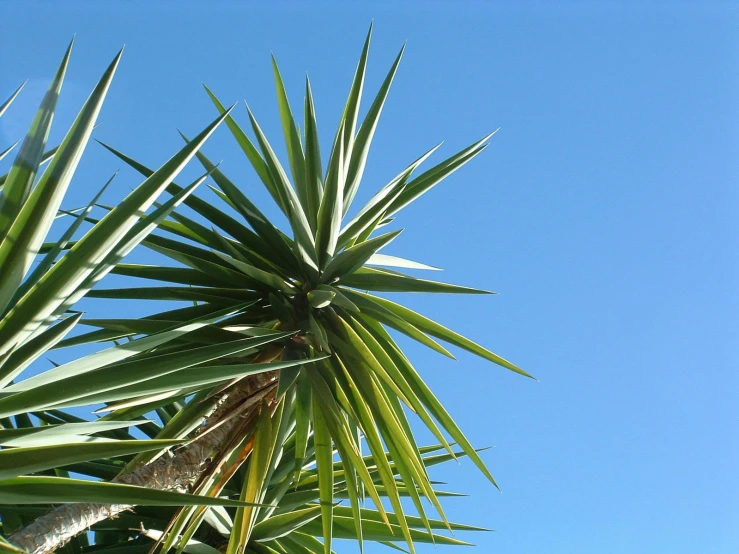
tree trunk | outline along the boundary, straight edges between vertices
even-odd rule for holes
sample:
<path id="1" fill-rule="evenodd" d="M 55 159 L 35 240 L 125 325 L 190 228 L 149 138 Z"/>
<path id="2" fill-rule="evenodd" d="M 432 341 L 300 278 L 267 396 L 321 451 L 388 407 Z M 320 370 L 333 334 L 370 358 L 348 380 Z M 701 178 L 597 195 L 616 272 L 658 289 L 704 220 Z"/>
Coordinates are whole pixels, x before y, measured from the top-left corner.
<path id="1" fill-rule="evenodd" d="M 277 379 L 277 372 L 267 372 L 246 378 L 221 396 L 218 405 L 211 415 L 207 417 L 201 429 L 200 437 L 170 457 L 162 457 L 145 466 L 115 478 L 112 482 L 170 491 L 186 492 L 191 484 L 196 481 L 214 453 L 228 440 L 231 433 L 240 421 L 240 417 L 228 417 L 247 403 L 255 406 L 272 390 Z M 10 543 L 33 554 L 49 554 L 65 544 L 75 536 L 89 529 L 93 524 L 114 516 L 133 506 L 125 505 L 91 504 L 67 504 L 58 507 L 9 537 Z"/>

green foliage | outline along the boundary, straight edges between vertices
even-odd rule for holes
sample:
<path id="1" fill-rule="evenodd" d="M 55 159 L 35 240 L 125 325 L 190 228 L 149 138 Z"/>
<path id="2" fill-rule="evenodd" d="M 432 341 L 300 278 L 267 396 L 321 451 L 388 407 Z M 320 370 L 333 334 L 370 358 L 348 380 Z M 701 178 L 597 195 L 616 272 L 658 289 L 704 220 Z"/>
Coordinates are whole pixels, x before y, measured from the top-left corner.
<path id="1" fill-rule="evenodd" d="M 144 239 L 171 212 L 205 179 L 200 179 L 148 215 L 141 216 L 224 118 L 219 118 L 75 242 L 71 243 L 110 180 L 85 208 L 72 215 L 59 209 L 90 136 L 122 54 L 115 56 L 58 147 L 48 149 L 47 139 L 72 51 L 70 44 L 8 174 L 0 177 L 0 402 L 6 406 L 0 429 L 0 493 L 5 503 L 68 502 L 75 498 L 102 499 L 112 490 L 111 500 L 121 501 L 123 496 L 165 504 L 194 502 L 189 496 L 156 491 L 65 479 L 61 481 L 39 476 L 60 474 L 58 468 L 100 459 L 119 458 L 181 444 L 181 440 L 138 441 L 122 430 L 145 422 L 137 421 L 72 422 L 56 408 L 95 401 L 96 395 L 106 399 L 121 389 L 113 376 L 126 368 L 119 362 L 138 353 L 135 347 L 124 346 L 75 361 L 18 384 L 13 381 L 36 360 L 60 343 L 78 324 L 82 314 L 70 311 L 71 306 L 116 264 L 122 255 Z M 41 247 L 56 218 L 68 216 L 74 220 L 58 239 Z M 146 355 L 138 355 L 135 367 L 152 382 Z M 149 345 L 160 344 L 178 335 L 171 332 L 148 338 Z M 0 108 L 0 116 L 9 108 L 22 89 L 21 85 Z M 172 356 L 166 360 L 173 371 L 197 362 L 177 362 Z M 129 387 L 145 380 L 128 374 L 121 386 Z M 258 338 L 255 342 L 238 344 L 239 351 L 267 342 Z M 43 426 L 33 426 L 29 413 L 34 412 Z M 214 357 L 221 351 L 232 352 L 233 348 L 222 344 Z M 3 151 L 2 158 L 11 152 L 14 145 Z"/>
<path id="2" fill-rule="evenodd" d="M 429 477 L 430 466 L 465 455 L 495 484 L 478 453 L 422 379 L 388 330 L 399 332 L 447 356 L 454 357 L 437 339 L 528 377 L 523 370 L 485 348 L 426 317 L 374 293 L 391 292 L 483 294 L 487 291 L 420 278 L 390 269 L 437 270 L 425 264 L 380 253 L 401 231 L 376 232 L 396 220 L 401 210 L 485 149 L 489 135 L 422 173 L 419 169 L 436 147 L 405 168 L 351 218 L 347 216 L 360 186 L 375 130 L 402 56 L 401 50 L 360 123 L 359 118 L 371 35 L 369 31 L 330 152 L 321 154 L 311 88 L 307 78 L 302 133 L 291 108 L 276 61 L 273 66 L 288 165 L 283 167 L 251 110 L 247 113 L 253 140 L 209 88 L 205 88 L 219 115 L 212 123 L 155 172 L 107 144 L 107 149 L 144 176 L 143 184 L 98 220 L 89 215 L 98 198 L 75 217 L 75 226 L 87 220 L 94 226 L 76 242 L 68 232 L 60 241 L 41 244 L 91 130 L 118 60 L 110 67 L 34 189 L 31 185 L 44 156 L 40 131 L 33 131 L 21 150 L 33 153 L 35 166 L 7 175 L 0 208 L 1 261 L 0 300 L 7 306 L 0 324 L 0 445 L 0 479 L 0 497 L 14 500 L 0 505 L 5 530 L 34 520 L 39 508 L 10 505 L 80 501 L 96 489 L 100 501 L 161 506 L 171 502 L 157 491 L 131 492 L 107 483 L 67 479 L 66 469 L 105 481 L 156 459 L 164 450 L 188 439 L 221 398 L 248 387 L 251 379 L 277 377 L 257 403 L 246 405 L 190 490 L 174 510 L 144 507 L 92 526 L 103 552 L 170 552 L 331 553 L 337 539 L 398 543 L 468 544 L 437 532 L 480 529 L 448 522 L 439 499 L 446 496 Z M 291 237 L 273 224 L 235 182 L 198 150 L 222 120 L 289 224 Z M 183 301 L 186 306 L 138 319 L 85 319 L 67 310 L 83 294 L 96 298 Z M 31 362 L 50 348 L 108 341 L 115 345 L 24 380 L 13 382 Z M 120 261 L 139 242 L 170 260 L 168 265 L 137 265 Z M 108 271 L 147 280 L 143 286 L 120 289 L 91 289 Z M 93 422 L 74 421 L 63 409 L 103 403 L 108 414 Z M 202 164 L 206 175 L 183 188 L 172 181 L 192 156 Z M 438 439 L 438 446 L 419 447 L 410 428 L 409 411 Z M 193 191 L 208 176 L 224 206 L 214 206 Z M 26 253 L 37 250 L 45 255 L 42 272 L 23 281 L 32 260 Z M 39 466 L 32 456 L 39 443 L 51 448 L 52 461 Z M 33 125 L 43 130 L 53 99 L 45 101 Z M 65 546 L 71 552 L 90 551 L 84 536 Z M 141 215 L 165 189 L 172 196 L 147 215 Z M 96 330 L 65 339 L 78 323 L 95 326 Z M 152 440 L 133 440 L 126 427 L 135 425 Z M 41 210 L 41 221 L 27 237 L 32 210 Z M 436 509 L 438 518 L 428 516 L 423 498 Z M 58 90 L 68 54 L 51 89 Z M 177 209 L 182 203 L 197 214 L 194 218 Z M 42 427 L 32 427 L 29 412 L 39 417 Z M 85 439 L 85 448 L 69 448 Z M 418 515 L 407 514 L 408 502 Z"/>

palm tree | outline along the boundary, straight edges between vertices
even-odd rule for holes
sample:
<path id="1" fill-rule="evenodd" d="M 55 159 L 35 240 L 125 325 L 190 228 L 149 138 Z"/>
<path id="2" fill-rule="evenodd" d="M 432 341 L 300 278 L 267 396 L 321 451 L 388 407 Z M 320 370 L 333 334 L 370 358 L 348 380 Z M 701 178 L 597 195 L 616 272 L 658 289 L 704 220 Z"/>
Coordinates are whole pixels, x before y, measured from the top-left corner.
<path id="1" fill-rule="evenodd" d="M 197 220 L 175 209 L 144 225 L 149 232 L 155 224 L 161 233 L 136 234 L 141 243 L 178 263 L 174 266 L 115 263 L 114 273 L 167 283 L 162 286 L 91 290 L 88 295 L 96 298 L 187 301 L 192 305 L 142 318 L 82 320 L 99 330 L 60 341 L 59 346 L 115 340 L 114 347 L 7 387 L 0 401 L 0 418 L 36 412 L 59 416 L 59 409 L 102 403 L 108 413 L 95 423 L 134 422 L 150 438 L 147 449 L 88 457 L 95 465 L 75 459 L 75 470 L 115 482 L 88 484 L 101 493 L 93 504 L 62 505 L 9 537 L 12 543 L 33 553 L 50 552 L 71 540 L 75 550 L 87 548 L 78 535 L 92 525 L 101 545 L 149 550 L 235 553 L 332 552 L 333 538 L 395 542 L 446 541 L 433 530 L 466 528 L 447 521 L 427 467 L 465 454 L 495 484 L 479 455 L 424 382 L 389 330 L 404 334 L 448 357 L 454 357 L 437 339 L 473 353 L 517 373 L 529 375 L 496 354 L 420 314 L 374 293 L 399 292 L 482 294 L 486 291 L 414 277 L 390 268 L 432 269 L 422 264 L 380 253 L 401 231 L 382 232 L 398 212 L 485 149 L 490 135 L 423 172 L 417 171 L 436 146 L 401 171 L 352 217 L 347 216 L 361 181 L 372 138 L 402 54 L 402 49 L 360 124 L 358 120 L 371 34 L 370 28 L 324 171 L 310 84 L 306 79 L 303 131 L 298 130 L 276 62 L 274 67 L 279 109 L 289 163 L 286 171 L 249 110 L 253 142 L 211 90 L 205 89 L 224 122 L 290 225 L 291 237 L 272 224 L 240 188 L 198 150 L 207 134 L 185 142 L 217 186 L 212 188 L 224 203 L 223 210 L 172 182 L 165 187 L 173 199 L 157 208 L 156 214 L 176 198 L 198 214 Z M 122 496 L 130 484 L 171 492 L 191 492 L 188 503 L 229 504 L 238 508 L 184 506 L 172 511 L 137 508 L 134 516 L 119 514 L 133 505 L 146 503 Z M 406 410 L 413 412 L 440 442 L 436 447 L 418 446 Z M 105 146 L 151 181 L 158 174 L 112 147 Z M 441 519 L 428 517 L 421 498 L 429 499 Z M 401 498 L 408 497 L 419 515 L 408 516 Z M 119 209 L 117 205 L 101 221 L 82 215 L 97 228 Z M 153 412 L 159 416 L 161 425 L 136 419 Z M 108 438 L 126 438 L 119 428 Z"/>

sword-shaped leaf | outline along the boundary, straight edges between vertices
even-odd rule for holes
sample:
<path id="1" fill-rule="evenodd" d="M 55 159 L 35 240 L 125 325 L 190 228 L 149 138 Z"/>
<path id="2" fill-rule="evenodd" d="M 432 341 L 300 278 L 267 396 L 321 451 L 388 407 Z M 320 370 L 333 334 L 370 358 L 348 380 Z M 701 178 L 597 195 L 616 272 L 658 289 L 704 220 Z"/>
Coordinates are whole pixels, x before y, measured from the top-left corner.
<path id="1" fill-rule="evenodd" d="M 71 443 L 4 449 L 0 450 L 0 480 L 5 480 L 20 476 L 81 462 L 106 458 L 124 456 L 150 450 L 161 450 L 184 443 L 180 440 L 159 440 L 155 441 L 131 440 L 129 441 L 94 442 Z"/>
<path id="2" fill-rule="evenodd" d="M 347 162 L 346 186 L 344 193 L 344 215 L 351 204 L 358 189 L 363 174 L 371 143 L 376 127 L 391 85 L 405 49 L 405 44 L 401 49 L 370 107 L 354 140 L 350 158 Z"/>
<path id="3" fill-rule="evenodd" d="M 383 523 L 370 520 L 362 520 L 362 526 L 365 540 L 374 541 L 383 541 L 396 542 L 404 540 L 400 527 L 396 525 L 387 525 Z M 438 545 L 462 545 L 471 546 L 471 543 L 439 534 L 433 534 L 416 529 L 410 529 L 410 534 L 413 542 L 420 543 L 432 543 Z M 332 533 L 335 538 L 356 540 L 356 534 L 353 523 L 352 518 L 339 516 L 334 518 L 334 523 Z M 302 532 L 320 536 L 318 523 L 314 521 L 301 528 Z"/>
<path id="4" fill-rule="evenodd" d="M 57 102 L 62 86 L 68 65 L 74 40 L 66 50 L 65 54 L 34 118 L 17 156 L 8 175 L 0 200 L 0 245 L 5 238 L 11 226 L 17 218 L 33 187 L 36 175 L 39 168 L 54 116 Z M 5 111 L 20 92 L 24 86 L 20 86 L 0 108 L 0 116 Z M 64 184 L 60 196 L 64 194 Z M 0 309 L 4 305 L 0 301 Z M 9 267 L 6 271 L 11 272 Z M 54 197 L 53 193 L 48 195 Z"/>
<path id="5" fill-rule="evenodd" d="M 370 23 L 370 27 L 366 36 L 362 51 L 355 71 L 350 89 L 342 115 L 337 133 L 338 138 L 343 128 L 343 148 L 346 160 L 350 159 L 353 150 L 361 100 L 364 86 L 364 82 L 373 27 Z M 333 151 L 332 156 L 338 152 Z"/>
<path id="6" fill-rule="evenodd" d="M 373 255 L 367 260 L 366 265 L 370 265 L 394 267 L 398 267 L 410 269 L 427 270 L 440 271 L 440 268 L 435 267 L 398 257 L 378 253 Z"/>
<path id="7" fill-rule="evenodd" d="M 341 284 L 362 290 L 389 292 L 411 292 L 471 294 L 494 294 L 489 291 L 417 278 L 390 270 L 363 267 L 341 279 Z M 372 241 L 366 241 L 351 248 L 356 248 Z"/>
<path id="8" fill-rule="evenodd" d="M 36 427 L 13 429 L 0 429 L 0 445 L 5 446 L 19 447 L 40 446 L 73 442 L 72 437 L 86 437 L 90 440 L 112 440 L 104 437 L 95 437 L 90 435 L 147 424 L 150 420 L 114 421 L 99 420 L 84 422 L 48 424 L 40 427 Z M 156 437 L 164 439 L 181 437 Z M 46 418 L 49 414 L 44 414 Z"/>
<path id="9" fill-rule="evenodd" d="M 312 423 L 312 393 L 306 372 L 307 368 L 302 367 L 298 376 L 296 386 L 295 417 L 296 426 L 295 431 L 294 466 L 294 482 L 298 483 L 301 473 L 302 468 L 306 465 L 307 452 Z"/>
<path id="10" fill-rule="evenodd" d="M 37 359 L 60 342 L 75 326 L 79 321 L 83 314 L 77 313 L 44 330 L 44 331 L 14 350 L 2 366 L 2 371 L 9 376 L 14 377 L 18 375 L 29 366 Z"/>
<path id="11" fill-rule="evenodd" d="M 20 85 L 2 105 L 0 105 L 0 117 L 1 117 L 20 93 L 27 83 L 28 82 L 24 82 L 24 83 Z"/>
<path id="12" fill-rule="evenodd" d="M 315 110 L 310 82 L 306 75 L 306 86 L 304 123 L 305 143 L 305 181 L 307 206 L 306 211 L 314 236 L 317 228 L 317 217 L 323 193 L 323 181 L 322 166 Z"/>
<path id="13" fill-rule="evenodd" d="M 391 216 L 429 190 L 445 178 L 482 152 L 487 146 L 486 142 L 497 132 L 497 130 L 423 173 L 408 183 L 404 190 L 388 209 L 387 216 Z"/>
<path id="14" fill-rule="evenodd" d="M 320 206 L 318 211 L 315 235 L 316 239 L 316 251 L 318 255 L 320 269 L 324 268 L 334 255 L 336 251 L 341 225 L 343 210 L 343 191 L 345 179 L 345 158 L 343 137 L 345 130 L 342 126 L 334 144 L 332 156 L 330 160 Z"/>
<path id="15" fill-rule="evenodd" d="M 307 215 L 309 206 L 305 180 L 305 159 L 300 140 L 300 136 L 292 113 L 285 88 L 275 57 L 272 55 L 272 61 L 280 118 L 293 180 L 298 198 Z"/>
<path id="16" fill-rule="evenodd" d="M 224 498 L 214 498 L 114 483 L 108 483 L 66 478 L 27 476 L 0 481 L 0 496 L 4 502 L 11 504 L 91 503 L 120 504 L 148 506 L 228 506 L 237 507 L 249 505 L 248 503 Z"/>
<path id="17" fill-rule="evenodd" d="M 130 287 L 128 288 L 106 289 L 98 289 L 90 291 L 87 296 L 91 298 L 132 299 L 163 300 L 203 300 L 203 301 L 228 303 L 232 301 L 242 302 L 257 299 L 256 293 L 237 288 L 209 287 Z"/>
<path id="18" fill-rule="evenodd" d="M 333 472 L 333 446 L 330 434 L 321 409 L 315 409 L 313 413 L 314 443 L 318 476 L 320 506 L 325 554 L 331 554 L 332 536 L 333 498 L 334 485 Z"/>
<path id="19" fill-rule="evenodd" d="M 11 145 L 1 152 L 0 153 L 0 160 L 4 159 L 7 155 L 11 153 L 18 144 L 19 142 L 17 141 Z M 0 186 L 0 190 L 2 190 L 2 186 Z"/>
<path id="20" fill-rule="evenodd" d="M 321 515 L 321 506 L 312 506 L 284 514 L 273 516 L 255 525 L 252 535 L 253 540 L 260 542 L 268 541 L 288 535 L 317 518 Z"/>
<path id="21" fill-rule="evenodd" d="M 240 554 L 245 551 L 255 524 L 258 511 L 253 505 L 260 502 L 265 480 L 267 476 L 269 463 L 271 458 L 273 446 L 273 427 L 270 412 L 267 406 L 263 404 L 256 428 L 254 446 L 250 458 L 248 471 L 241 492 L 240 501 L 253 504 L 237 510 L 234 520 L 233 531 L 225 554 Z"/>

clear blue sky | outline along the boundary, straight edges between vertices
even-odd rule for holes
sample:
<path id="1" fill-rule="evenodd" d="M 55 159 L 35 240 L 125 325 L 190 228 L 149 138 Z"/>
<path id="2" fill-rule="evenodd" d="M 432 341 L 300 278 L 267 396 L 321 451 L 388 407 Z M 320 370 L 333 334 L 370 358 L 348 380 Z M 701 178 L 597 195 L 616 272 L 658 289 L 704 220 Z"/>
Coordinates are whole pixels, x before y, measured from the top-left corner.
<path id="1" fill-rule="evenodd" d="M 29 77 L 29 89 L 0 126 L 1 145 L 19 137 L 72 34 L 77 40 L 56 128 L 66 125 L 120 45 L 128 45 L 95 136 L 154 166 L 181 146 L 176 129 L 194 134 L 216 115 L 199 84 L 204 81 L 227 103 L 247 99 L 269 137 L 280 138 L 269 55 L 276 54 L 296 109 L 301 105 L 304 72 L 312 77 L 323 144 L 330 142 L 368 24 L 376 20 L 367 90 L 374 90 L 405 39 L 409 46 L 375 138 L 363 198 L 431 145 L 443 140 L 442 157 L 501 126 L 489 149 L 400 216 L 406 231 L 387 252 L 445 268 L 445 280 L 499 291 L 497 297 L 412 297 L 402 300 L 523 366 L 541 381 L 526 380 L 460 352 L 456 363 L 408 344 L 411 357 L 476 446 L 496 446 L 484 456 L 505 492 L 499 494 L 467 463 L 440 468 L 434 475 L 472 497 L 446 502 L 451 519 L 494 528 L 496 533 L 462 536 L 478 544 L 476 552 L 572 554 L 613 553 L 727 554 L 739 551 L 739 463 L 738 288 L 739 12 L 736 5 L 705 2 L 598 3 L 446 2 L 270 4 L 270 9 L 245 2 L 145 2 L 1 3 L 3 29 L 0 35 L 0 97 Z M 265 208 L 271 204 L 223 128 L 204 149 Z M 81 205 L 121 164 L 93 144 L 72 187 L 67 207 Z M 131 171 L 123 171 L 105 198 L 113 203 L 139 181 Z M 129 308 L 97 302 L 84 305 L 93 313 L 123 313 Z"/>

